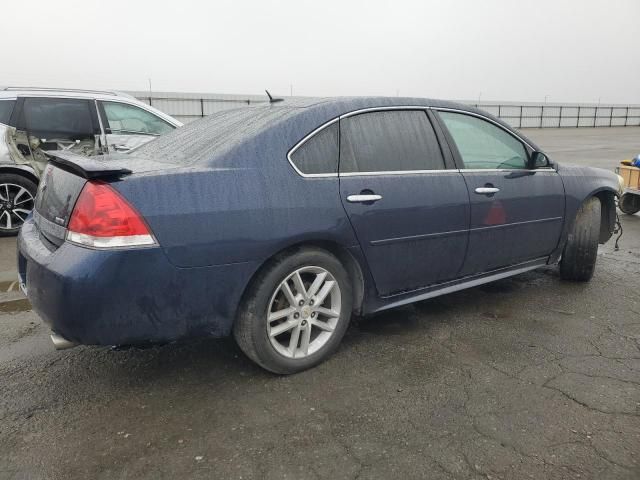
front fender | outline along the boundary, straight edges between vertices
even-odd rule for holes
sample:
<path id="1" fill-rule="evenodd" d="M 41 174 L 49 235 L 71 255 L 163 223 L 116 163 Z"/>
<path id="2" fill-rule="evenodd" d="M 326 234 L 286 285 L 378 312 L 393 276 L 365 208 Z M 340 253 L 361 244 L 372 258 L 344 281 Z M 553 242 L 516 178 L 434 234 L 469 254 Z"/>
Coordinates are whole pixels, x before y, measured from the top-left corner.
<path id="1" fill-rule="evenodd" d="M 581 205 L 589 198 L 596 196 L 600 199 L 602 206 L 602 214 L 600 236 L 599 243 L 605 243 L 612 236 L 615 226 L 615 198 L 618 194 L 619 183 L 615 173 L 603 169 L 563 164 L 558 166 L 558 172 L 564 184 L 566 197 L 565 208 L 565 220 L 558 248 L 551 254 L 550 263 L 554 263 L 558 261 L 561 255 L 569 233 L 573 226 L 578 211 Z"/>

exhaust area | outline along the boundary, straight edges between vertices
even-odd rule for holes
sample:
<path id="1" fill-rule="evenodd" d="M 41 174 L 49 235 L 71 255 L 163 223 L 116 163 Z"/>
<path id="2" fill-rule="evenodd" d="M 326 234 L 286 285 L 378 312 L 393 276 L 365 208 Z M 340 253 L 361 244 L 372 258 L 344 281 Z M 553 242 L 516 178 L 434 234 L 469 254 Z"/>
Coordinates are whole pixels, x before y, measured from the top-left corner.
<path id="1" fill-rule="evenodd" d="M 68 340 L 65 338 L 53 332 L 50 336 L 56 350 L 63 350 L 67 349 L 72 348 L 78 345 L 78 344 Z"/>

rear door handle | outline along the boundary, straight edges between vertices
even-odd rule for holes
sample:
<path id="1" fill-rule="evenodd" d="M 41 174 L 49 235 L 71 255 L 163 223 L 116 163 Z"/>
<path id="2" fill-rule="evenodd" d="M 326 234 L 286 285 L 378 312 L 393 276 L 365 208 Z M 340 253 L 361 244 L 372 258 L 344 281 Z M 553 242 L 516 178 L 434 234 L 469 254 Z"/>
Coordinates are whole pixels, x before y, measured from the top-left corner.
<path id="1" fill-rule="evenodd" d="M 494 194 L 500 191 L 500 189 L 495 187 L 479 187 L 475 189 L 475 193 L 480 194 L 488 195 L 490 194 Z"/>
<path id="2" fill-rule="evenodd" d="M 382 199 L 382 196 L 377 194 L 355 194 L 347 196 L 347 201 L 351 203 L 367 203 L 371 202 L 372 203 Z"/>

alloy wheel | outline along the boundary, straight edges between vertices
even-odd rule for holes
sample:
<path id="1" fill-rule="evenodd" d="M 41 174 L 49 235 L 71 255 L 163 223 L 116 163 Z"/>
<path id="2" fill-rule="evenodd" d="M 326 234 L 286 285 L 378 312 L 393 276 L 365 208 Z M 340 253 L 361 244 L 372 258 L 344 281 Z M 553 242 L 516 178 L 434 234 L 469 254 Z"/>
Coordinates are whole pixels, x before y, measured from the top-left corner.
<path id="1" fill-rule="evenodd" d="M 21 227 L 29 214 L 33 210 L 35 201 L 33 196 L 28 189 L 23 186 L 11 183 L 2 183 L 0 186 L 0 229 L 5 230 L 15 230 Z"/>
<path id="2" fill-rule="evenodd" d="M 297 359 L 308 357 L 319 350 L 328 342 L 337 326 L 341 312 L 341 293 L 338 283 L 330 272 L 323 268 L 315 266 L 306 266 L 296 270 L 285 278 L 276 289 L 271 298 L 267 311 L 267 331 L 270 342 L 276 351 L 285 357 Z"/>

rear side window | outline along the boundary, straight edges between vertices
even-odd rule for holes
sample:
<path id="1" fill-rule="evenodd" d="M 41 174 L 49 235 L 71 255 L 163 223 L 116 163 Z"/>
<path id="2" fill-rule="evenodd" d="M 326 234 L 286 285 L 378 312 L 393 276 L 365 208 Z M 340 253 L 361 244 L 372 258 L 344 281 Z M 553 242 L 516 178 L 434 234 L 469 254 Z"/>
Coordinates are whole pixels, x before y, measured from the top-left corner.
<path id="1" fill-rule="evenodd" d="M 449 112 L 438 112 L 444 122 L 454 141 L 466 169 L 527 169 L 528 156 L 524 145 L 513 136 L 490 122 L 474 116 Z"/>
<path id="2" fill-rule="evenodd" d="M 15 100 L 0 100 L 0 123 L 7 125 L 9 124 L 9 121 L 15 104 Z"/>
<path id="3" fill-rule="evenodd" d="M 317 174 L 336 173 L 338 165 L 338 157 L 339 151 L 338 136 L 339 130 L 338 121 L 324 128 L 308 139 L 290 155 L 291 160 L 298 170 L 305 174 Z"/>
<path id="4" fill-rule="evenodd" d="M 444 162 L 435 133 L 425 111 L 382 111 L 361 114 L 341 120 L 340 151 L 340 173 L 429 170 L 445 169 Z"/>
<path id="5" fill-rule="evenodd" d="M 101 102 L 104 112 L 110 133 L 127 134 L 161 135 L 173 130 L 175 127 L 154 114 L 136 106 L 117 102 L 106 102 Z"/>
<path id="6" fill-rule="evenodd" d="M 19 129 L 28 130 L 30 134 L 45 139 L 65 139 L 76 140 L 86 138 L 92 138 L 97 132 L 92 119 L 91 104 L 89 100 L 79 99 L 49 98 L 25 98 L 23 110 L 19 124 Z"/>

